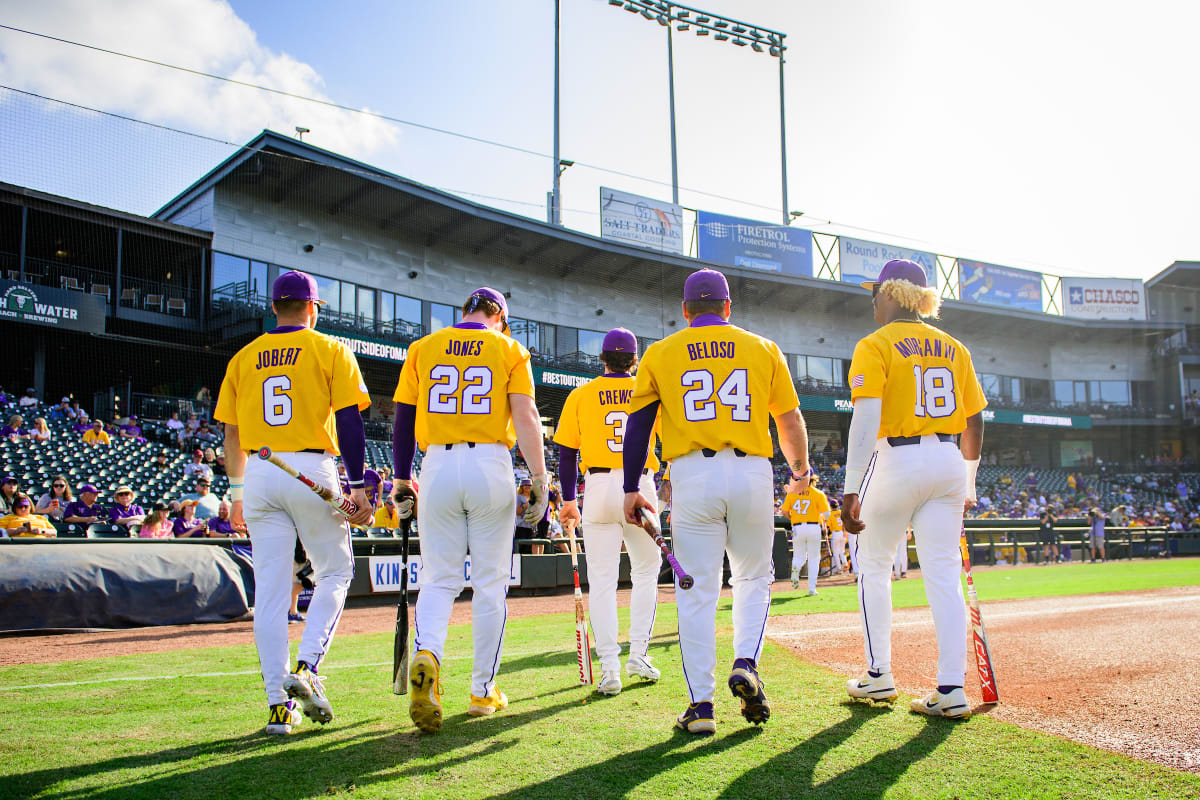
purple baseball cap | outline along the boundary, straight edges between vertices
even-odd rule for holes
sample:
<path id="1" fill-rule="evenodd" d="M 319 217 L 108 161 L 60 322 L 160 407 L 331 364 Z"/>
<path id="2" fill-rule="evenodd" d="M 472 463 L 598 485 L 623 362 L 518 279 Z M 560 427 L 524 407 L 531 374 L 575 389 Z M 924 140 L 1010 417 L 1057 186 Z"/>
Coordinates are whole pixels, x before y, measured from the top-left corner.
<path id="1" fill-rule="evenodd" d="M 94 485 L 90 484 L 84 484 L 79 489 L 80 493 L 93 493 L 98 494 L 98 490 Z"/>
<path id="2" fill-rule="evenodd" d="M 602 350 L 612 352 L 624 352 L 636 354 L 638 349 L 636 337 L 631 331 L 623 328 L 614 328 L 607 333 L 603 341 Z"/>
<path id="3" fill-rule="evenodd" d="M 508 308 L 504 295 L 496 290 L 486 287 L 482 287 L 472 292 L 471 297 L 478 297 L 486 299 L 496 303 L 500 308 L 502 316 L 507 320 L 508 312 Z"/>
<path id="4" fill-rule="evenodd" d="M 18 480 L 15 476 L 11 475 L 6 475 L 0 483 L 10 483 L 19 484 Z"/>
<path id="5" fill-rule="evenodd" d="M 289 271 L 278 276 L 273 284 L 272 295 L 273 302 L 288 300 L 298 300 L 313 301 L 320 305 L 327 304 L 319 298 L 318 287 L 314 278 L 309 274 L 299 271 Z"/>
<path id="6" fill-rule="evenodd" d="M 906 281 L 922 288 L 927 287 L 927 277 L 924 269 L 914 261 L 906 259 L 895 259 L 886 263 L 882 269 L 876 281 L 868 281 L 861 284 L 863 288 L 873 290 L 876 285 L 893 279 Z"/>
<path id="7" fill-rule="evenodd" d="M 710 269 L 703 269 L 691 274 L 686 280 L 684 290 L 684 301 L 715 300 L 730 300 L 730 295 L 727 280 L 721 272 Z"/>
<path id="8" fill-rule="evenodd" d="M 375 486 L 379 486 L 381 483 L 381 479 L 379 473 L 372 469 L 366 469 L 363 474 L 364 484 L 369 484 Z"/>

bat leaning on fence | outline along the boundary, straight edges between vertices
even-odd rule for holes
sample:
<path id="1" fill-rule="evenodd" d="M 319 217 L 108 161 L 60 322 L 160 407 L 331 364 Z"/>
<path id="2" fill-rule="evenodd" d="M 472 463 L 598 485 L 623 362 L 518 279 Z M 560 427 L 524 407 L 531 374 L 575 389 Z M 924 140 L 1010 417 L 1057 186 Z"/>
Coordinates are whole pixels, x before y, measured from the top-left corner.
<path id="1" fill-rule="evenodd" d="M 684 590 L 690 589 L 694 584 L 694 578 L 686 573 L 668 546 L 662 534 L 658 518 L 655 514 L 645 507 L 640 507 L 640 514 L 643 521 L 643 528 L 659 547 L 666 558 L 677 578 L 679 587 Z"/>
<path id="2" fill-rule="evenodd" d="M 994 704 L 999 702 L 998 692 L 990 649 L 981 615 L 980 606 L 972 576 L 969 551 L 964 527 L 960 537 L 960 545 L 966 577 L 971 631 L 981 689 L 982 699 L 985 704 Z"/>
<path id="3" fill-rule="evenodd" d="M 576 643 L 579 671 L 579 677 L 580 685 L 589 685 L 593 683 L 593 677 L 590 641 L 584 609 L 582 592 L 580 583 L 574 521 L 567 521 L 566 526 L 569 539 L 571 562 L 573 572 L 576 627 Z"/>

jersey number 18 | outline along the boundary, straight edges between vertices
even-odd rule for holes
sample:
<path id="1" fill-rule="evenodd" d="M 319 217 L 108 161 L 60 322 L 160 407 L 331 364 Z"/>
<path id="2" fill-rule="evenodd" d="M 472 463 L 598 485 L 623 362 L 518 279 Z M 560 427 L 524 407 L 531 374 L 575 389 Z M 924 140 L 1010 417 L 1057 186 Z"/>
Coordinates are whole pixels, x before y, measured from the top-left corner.
<path id="1" fill-rule="evenodd" d="M 924 369 L 916 363 L 913 367 L 916 399 L 914 411 L 915 416 L 939 418 L 950 416 L 956 410 L 956 401 L 953 382 L 953 374 L 949 368 L 940 366 Z"/>

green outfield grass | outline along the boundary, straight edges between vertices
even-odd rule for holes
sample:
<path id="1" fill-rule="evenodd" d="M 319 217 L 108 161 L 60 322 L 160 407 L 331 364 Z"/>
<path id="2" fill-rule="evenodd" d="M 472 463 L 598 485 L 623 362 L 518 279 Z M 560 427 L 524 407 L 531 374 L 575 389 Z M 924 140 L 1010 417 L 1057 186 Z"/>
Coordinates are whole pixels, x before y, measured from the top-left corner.
<path id="1" fill-rule="evenodd" d="M 492 718 L 466 718 L 470 627 L 453 627 L 445 667 L 447 725 L 436 737 L 418 734 L 407 718 L 407 698 L 390 695 L 391 634 L 344 636 L 337 641 L 324 670 L 338 719 L 324 729 L 306 722 L 292 738 L 262 735 L 267 712 L 252 647 L 227 647 L 6 668 L 0 676 L 0 797 L 78 798 L 375 797 L 512 798 L 639 797 L 845 797 L 1128 798 L 1198 796 L 1200 778 L 978 716 L 963 725 L 906 714 L 907 697 L 893 709 L 848 702 L 839 676 L 768 643 L 761 664 L 774 711 L 770 723 L 758 729 L 745 725 L 727 691 L 717 694 L 718 735 L 703 740 L 671 730 L 672 717 L 687 703 L 674 634 L 675 608 L 661 606 L 652 651 L 665 676 L 657 685 L 630 681 L 616 698 L 601 698 L 576 685 L 572 615 L 558 614 L 510 621 L 500 682 L 513 704 Z M 987 572 L 980 575 L 980 592 L 997 599 L 1089 591 L 1200 584 L 1199 562 L 1178 561 Z M 815 598 L 778 595 L 772 613 L 853 610 L 852 587 L 832 587 Z M 916 580 L 896 584 L 897 605 L 915 605 L 924 599 Z M 729 630 L 721 630 L 719 664 L 728 662 Z M 78 686 L 20 687 L 74 681 L 99 681 Z"/>

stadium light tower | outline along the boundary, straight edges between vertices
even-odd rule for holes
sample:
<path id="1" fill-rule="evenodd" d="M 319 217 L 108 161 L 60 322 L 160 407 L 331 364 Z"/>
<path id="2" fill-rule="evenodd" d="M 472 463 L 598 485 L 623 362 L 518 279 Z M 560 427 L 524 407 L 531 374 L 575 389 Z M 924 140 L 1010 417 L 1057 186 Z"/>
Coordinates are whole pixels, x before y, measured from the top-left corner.
<path id="1" fill-rule="evenodd" d="M 693 30 L 698 37 L 710 37 L 715 41 L 727 41 L 738 47 L 749 46 L 756 54 L 765 52 L 778 59 L 779 72 L 780 126 L 782 201 L 782 220 L 785 225 L 790 222 L 787 193 L 785 105 L 784 100 L 784 60 L 786 34 L 721 15 L 663 0 L 608 0 L 609 4 L 656 22 L 667 30 L 671 163 L 672 175 L 673 203 L 679 204 L 675 114 L 674 71 L 672 29 L 679 32 Z"/>

